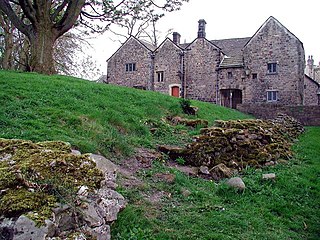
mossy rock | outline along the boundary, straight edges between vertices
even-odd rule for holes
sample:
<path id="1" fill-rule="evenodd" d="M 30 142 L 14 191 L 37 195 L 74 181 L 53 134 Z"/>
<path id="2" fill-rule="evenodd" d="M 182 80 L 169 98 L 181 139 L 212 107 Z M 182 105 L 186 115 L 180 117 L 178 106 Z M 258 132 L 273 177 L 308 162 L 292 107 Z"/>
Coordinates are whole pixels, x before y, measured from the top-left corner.
<path id="1" fill-rule="evenodd" d="M 103 173 L 96 168 L 96 164 L 86 155 L 75 155 L 71 154 L 71 146 L 67 143 L 57 141 L 34 143 L 30 141 L 5 139 L 0 139 L 0 214 L 8 217 L 15 216 L 32 211 L 39 213 L 35 215 L 50 215 L 49 209 L 53 206 L 55 202 L 75 202 L 77 197 L 77 192 L 80 186 L 87 186 L 92 191 L 100 187 L 100 183 L 104 178 Z"/>
<path id="2" fill-rule="evenodd" d="M 216 121 L 215 126 L 213 127 L 201 129 L 200 135 L 195 137 L 192 143 L 187 145 L 184 149 L 179 149 L 175 156 L 176 158 L 180 156 L 184 158 L 187 164 L 192 165 L 197 167 L 204 166 L 211 168 L 218 164 L 222 163 L 229 167 L 233 167 L 235 162 L 240 164 L 242 167 L 251 166 L 262 166 L 269 161 L 277 161 L 278 158 L 287 159 L 291 157 L 292 153 L 291 149 L 293 137 L 299 133 L 303 132 L 299 124 L 290 118 L 285 117 L 284 120 L 259 120 L 254 119 L 244 120 Z"/>

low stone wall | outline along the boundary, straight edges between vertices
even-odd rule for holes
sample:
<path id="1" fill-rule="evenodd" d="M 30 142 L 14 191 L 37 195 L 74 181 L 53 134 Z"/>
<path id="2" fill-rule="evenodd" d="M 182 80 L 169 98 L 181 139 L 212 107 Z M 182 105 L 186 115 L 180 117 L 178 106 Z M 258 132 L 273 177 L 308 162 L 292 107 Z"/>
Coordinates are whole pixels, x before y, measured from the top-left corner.
<path id="1" fill-rule="evenodd" d="M 320 126 L 320 106 L 288 106 L 277 104 L 237 104 L 237 110 L 245 113 L 250 114 L 258 118 L 267 119 L 274 118 L 279 113 L 284 113 L 295 118 L 296 119 L 306 126 Z"/>

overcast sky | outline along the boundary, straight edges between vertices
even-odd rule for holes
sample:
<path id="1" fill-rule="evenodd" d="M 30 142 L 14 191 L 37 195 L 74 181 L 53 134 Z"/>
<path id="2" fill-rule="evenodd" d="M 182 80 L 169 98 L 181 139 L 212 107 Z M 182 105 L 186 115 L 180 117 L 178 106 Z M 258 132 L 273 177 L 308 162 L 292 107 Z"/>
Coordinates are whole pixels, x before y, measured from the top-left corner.
<path id="1" fill-rule="evenodd" d="M 159 22 L 159 30 L 164 33 L 171 28 L 175 31 L 181 33 L 181 42 L 192 42 L 197 36 L 198 19 L 205 19 L 207 23 L 206 28 L 206 36 L 208 40 L 244 37 L 251 37 L 268 18 L 269 16 L 273 16 L 278 20 L 303 42 L 306 56 L 312 55 L 317 65 L 320 60 L 320 0 L 267 0 L 263 1 L 259 0 L 190 0 L 189 3 L 185 3 L 182 7 L 180 11 L 166 14 Z M 110 41 L 110 34 L 106 33 L 93 41 L 95 56 L 100 64 L 102 65 L 101 70 L 106 73 L 106 61 L 121 45 L 117 42 Z"/>

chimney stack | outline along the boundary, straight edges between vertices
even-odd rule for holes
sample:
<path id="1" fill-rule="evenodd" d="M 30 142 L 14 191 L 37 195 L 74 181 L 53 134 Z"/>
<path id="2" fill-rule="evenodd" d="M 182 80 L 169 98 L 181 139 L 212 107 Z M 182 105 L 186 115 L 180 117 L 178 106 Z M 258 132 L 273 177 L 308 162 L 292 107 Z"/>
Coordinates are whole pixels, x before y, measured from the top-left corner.
<path id="1" fill-rule="evenodd" d="M 206 36 L 205 28 L 206 24 L 206 21 L 204 19 L 200 19 L 198 22 L 198 38 L 205 38 Z"/>
<path id="2" fill-rule="evenodd" d="M 181 35 L 177 32 L 173 32 L 173 42 L 178 45 L 180 45 L 180 41 Z"/>

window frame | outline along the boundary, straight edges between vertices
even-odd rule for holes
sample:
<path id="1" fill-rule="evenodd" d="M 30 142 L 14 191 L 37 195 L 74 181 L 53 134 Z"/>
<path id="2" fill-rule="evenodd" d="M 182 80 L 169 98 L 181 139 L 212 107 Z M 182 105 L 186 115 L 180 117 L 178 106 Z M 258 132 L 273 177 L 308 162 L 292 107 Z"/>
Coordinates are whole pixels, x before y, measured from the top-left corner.
<path id="1" fill-rule="evenodd" d="M 227 79 L 233 79 L 233 75 L 232 71 L 228 71 L 227 74 Z"/>
<path id="2" fill-rule="evenodd" d="M 277 74 L 278 72 L 278 66 L 277 62 L 271 62 L 267 63 L 267 73 L 270 74 Z"/>
<path id="3" fill-rule="evenodd" d="M 164 82 L 164 71 L 158 71 L 156 72 L 157 76 L 157 82 L 160 82 L 158 83 L 163 82 Z"/>
<path id="4" fill-rule="evenodd" d="M 258 79 L 258 74 L 256 73 L 252 73 L 252 79 L 254 80 Z"/>
<path id="5" fill-rule="evenodd" d="M 277 102 L 279 100 L 279 96 L 278 95 L 279 91 L 277 90 L 267 90 L 267 102 Z"/>
<path id="6" fill-rule="evenodd" d="M 126 72 L 132 72 L 136 71 L 136 63 L 126 63 L 125 66 Z"/>

